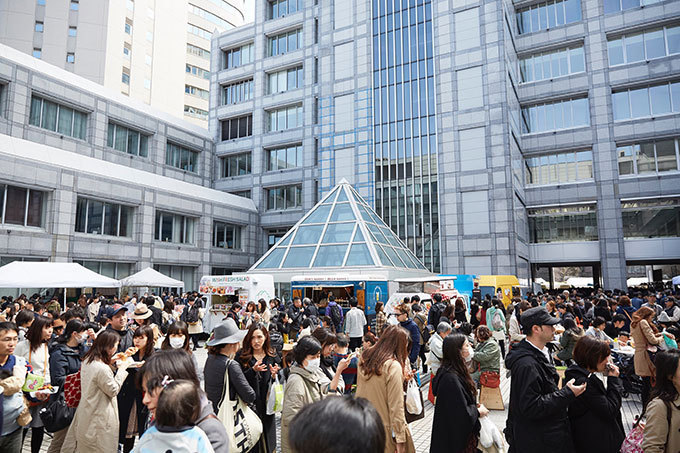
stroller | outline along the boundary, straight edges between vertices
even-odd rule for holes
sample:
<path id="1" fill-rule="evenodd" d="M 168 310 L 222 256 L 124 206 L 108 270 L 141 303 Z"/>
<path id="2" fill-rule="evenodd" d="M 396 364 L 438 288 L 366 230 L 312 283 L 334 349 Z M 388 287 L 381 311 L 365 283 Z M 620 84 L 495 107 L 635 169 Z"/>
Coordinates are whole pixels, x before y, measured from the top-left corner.
<path id="1" fill-rule="evenodd" d="M 617 353 L 616 351 L 612 351 L 612 356 L 614 364 L 619 368 L 620 376 L 619 376 L 623 384 L 624 390 L 622 396 L 627 399 L 632 394 L 642 394 L 642 378 L 636 375 L 635 373 L 633 356 Z"/>

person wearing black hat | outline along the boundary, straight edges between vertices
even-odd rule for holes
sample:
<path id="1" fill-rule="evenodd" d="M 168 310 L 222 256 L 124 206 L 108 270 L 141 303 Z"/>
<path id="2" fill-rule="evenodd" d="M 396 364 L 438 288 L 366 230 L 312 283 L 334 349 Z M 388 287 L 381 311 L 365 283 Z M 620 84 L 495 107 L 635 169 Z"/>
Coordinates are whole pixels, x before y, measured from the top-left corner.
<path id="1" fill-rule="evenodd" d="M 562 389 L 558 388 L 559 376 L 553 364 L 547 345 L 553 338 L 555 331 L 554 325 L 559 323 L 559 319 L 552 317 L 544 307 L 534 307 L 522 313 L 521 322 L 526 338 L 519 343 L 508 353 L 505 363 L 512 375 L 509 409 L 505 432 L 506 438 L 510 446 L 509 453 L 575 453 L 567 413 L 567 408 L 571 402 L 585 391 L 586 384 L 574 385 L 574 379 L 570 380 Z"/>

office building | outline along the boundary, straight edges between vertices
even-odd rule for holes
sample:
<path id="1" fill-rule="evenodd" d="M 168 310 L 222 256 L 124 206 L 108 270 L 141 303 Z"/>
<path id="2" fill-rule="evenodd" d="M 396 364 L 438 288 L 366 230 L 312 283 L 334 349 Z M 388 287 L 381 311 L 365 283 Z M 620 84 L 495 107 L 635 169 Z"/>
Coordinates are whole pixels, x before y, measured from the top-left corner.
<path id="1" fill-rule="evenodd" d="M 59 67 L 67 70 L 164 111 L 202 126 L 207 127 L 208 93 L 210 72 L 210 39 L 213 32 L 226 30 L 242 25 L 250 14 L 246 0 L 121 0 L 111 1 L 47 0 L 0 0 L 0 42 Z"/>
<path id="2" fill-rule="evenodd" d="M 435 273 L 516 274 L 524 286 L 537 281 L 551 286 L 601 284 L 608 288 L 625 288 L 628 278 L 668 279 L 680 272 L 680 20 L 680 1 L 581 0 L 500 2 L 464 0 L 339 0 L 324 2 L 293 0 L 256 0 L 254 23 L 214 36 L 211 51 L 212 82 L 209 124 L 220 164 L 214 170 L 215 188 L 251 197 L 261 213 L 261 224 L 269 247 L 343 177 L 347 179 L 416 255 Z"/>

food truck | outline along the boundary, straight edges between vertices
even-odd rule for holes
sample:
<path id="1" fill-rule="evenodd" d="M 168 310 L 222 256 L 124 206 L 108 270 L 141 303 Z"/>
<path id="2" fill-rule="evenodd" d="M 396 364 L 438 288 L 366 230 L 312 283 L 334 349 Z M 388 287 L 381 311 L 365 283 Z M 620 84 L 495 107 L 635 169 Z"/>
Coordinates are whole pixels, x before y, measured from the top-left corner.
<path id="1" fill-rule="evenodd" d="M 203 327 L 205 332 L 211 332 L 215 325 L 222 321 L 233 303 L 238 301 L 244 308 L 249 301 L 257 301 L 264 298 L 267 302 L 275 297 L 273 277 L 267 274 L 214 276 L 203 276 L 200 281 L 199 293 L 207 298 L 206 311 L 203 320 Z"/>
<path id="2" fill-rule="evenodd" d="M 465 275 L 461 275 L 462 279 L 461 284 L 466 288 L 465 292 L 458 289 L 458 276 L 454 275 L 435 275 L 428 277 L 404 278 L 394 280 L 398 285 L 397 291 L 392 293 L 386 306 L 386 313 L 389 314 L 394 311 L 394 307 L 403 301 L 405 297 L 411 297 L 417 294 L 424 308 L 429 309 L 432 303 L 432 295 L 437 293 L 441 294 L 446 299 L 454 300 L 459 297 L 463 299 L 469 310 L 472 286 L 472 276 Z M 468 282 L 469 284 L 469 295 L 467 290 Z M 467 277 L 470 277 L 469 282 Z"/>
<path id="3" fill-rule="evenodd" d="M 498 293 L 502 293 L 500 298 L 506 308 L 511 302 L 513 297 L 520 297 L 521 295 L 519 280 L 516 276 L 510 275 L 480 275 L 478 280 L 482 298 L 484 298 L 487 294 L 492 297 L 498 297 Z"/>
<path id="4" fill-rule="evenodd" d="M 388 297 L 388 280 L 383 276 L 378 275 L 342 274 L 334 275 L 305 275 L 293 276 L 291 280 L 291 286 L 293 297 L 308 298 L 317 304 L 318 308 L 326 308 L 328 296 L 332 294 L 335 300 L 345 313 L 349 310 L 349 300 L 352 296 L 357 298 L 359 308 L 363 309 L 369 323 L 375 315 L 375 306 L 377 302 L 387 303 Z"/>

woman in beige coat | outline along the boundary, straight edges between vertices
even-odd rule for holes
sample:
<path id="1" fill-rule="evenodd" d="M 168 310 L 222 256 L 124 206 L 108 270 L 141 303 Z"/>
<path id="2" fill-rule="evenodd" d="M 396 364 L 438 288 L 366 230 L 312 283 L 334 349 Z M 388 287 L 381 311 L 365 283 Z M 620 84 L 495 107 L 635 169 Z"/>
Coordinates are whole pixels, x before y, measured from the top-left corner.
<path id="1" fill-rule="evenodd" d="M 650 349 L 656 352 L 657 345 L 664 341 L 663 336 L 652 322 L 655 315 L 654 310 L 648 307 L 642 307 L 633 314 L 631 325 L 631 335 L 635 343 L 634 363 L 635 373 L 642 378 L 643 383 L 642 390 L 642 400 L 643 406 L 648 402 L 651 389 L 651 377 L 655 375 L 655 366 L 648 351 Z"/>
<path id="2" fill-rule="evenodd" d="M 362 354 L 358 369 L 356 396 L 365 398 L 371 402 L 378 412 L 383 423 L 386 436 L 385 453 L 410 453 L 415 452 L 415 446 L 405 419 L 404 404 L 404 382 L 412 377 L 408 359 L 410 335 L 407 330 L 399 326 L 389 326 L 384 330 L 377 343 Z"/>
<path id="3" fill-rule="evenodd" d="M 117 361 L 118 371 L 114 374 L 111 360 L 117 349 L 120 336 L 112 331 L 105 330 L 96 338 L 92 347 L 83 358 L 81 370 L 81 399 L 61 450 L 62 453 L 116 453 L 118 449 L 119 420 L 118 415 L 117 396 L 127 375 L 127 368 L 132 361 L 128 359 Z"/>
<path id="4" fill-rule="evenodd" d="M 658 353 L 656 360 L 656 383 L 651 395 L 651 399 L 645 410 L 646 416 L 646 422 L 643 441 L 641 446 L 644 453 L 674 453 L 680 451 L 680 351 L 674 349 Z"/>

